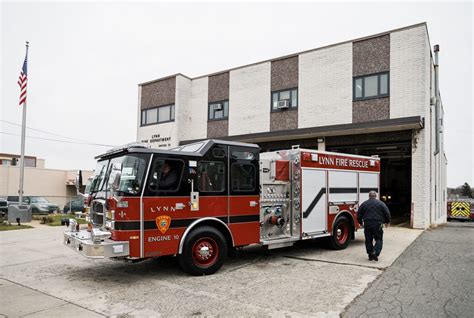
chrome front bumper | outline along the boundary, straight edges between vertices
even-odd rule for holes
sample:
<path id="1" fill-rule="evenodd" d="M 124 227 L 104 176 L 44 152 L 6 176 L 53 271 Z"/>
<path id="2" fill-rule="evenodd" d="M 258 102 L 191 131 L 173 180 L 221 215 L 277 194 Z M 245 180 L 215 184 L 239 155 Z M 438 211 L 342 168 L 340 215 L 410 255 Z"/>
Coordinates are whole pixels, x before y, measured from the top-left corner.
<path id="1" fill-rule="evenodd" d="M 110 239 L 106 239 L 100 242 L 93 242 L 91 235 L 91 233 L 86 230 L 81 230 L 78 232 L 72 232 L 68 230 L 64 232 L 64 244 L 75 250 L 84 256 L 90 258 L 101 258 L 124 257 L 129 256 L 130 253 L 129 248 L 129 241 L 114 241 Z"/>

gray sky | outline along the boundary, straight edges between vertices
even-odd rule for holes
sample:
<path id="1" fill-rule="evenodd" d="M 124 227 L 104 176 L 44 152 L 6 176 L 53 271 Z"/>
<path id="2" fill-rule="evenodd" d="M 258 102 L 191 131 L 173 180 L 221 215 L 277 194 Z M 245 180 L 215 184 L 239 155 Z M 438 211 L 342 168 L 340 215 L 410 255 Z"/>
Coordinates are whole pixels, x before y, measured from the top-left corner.
<path id="1" fill-rule="evenodd" d="M 339 42 L 425 21 L 427 21 L 431 44 L 440 44 L 440 85 L 445 111 L 446 152 L 448 160 L 448 186 L 456 186 L 466 181 L 473 185 L 473 56 L 473 6 L 471 2 L 372 3 L 273 3 L 269 2 L 256 4 L 246 3 L 114 3 L 53 3 L 1 2 L 1 98 L 0 119 L 21 125 L 21 108 L 17 106 L 19 89 L 16 83 L 24 58 L 24 40 L 30 41 L 27 126 L 61 135 L 95 143 L 117 145 L 136 140 L 137 84 L 143 82 L 179 72 L 192 77 L 291 53 Z M 26 154 L 46 159 L 46 168 L 75 169 L 91 169 L 95 166 L 93 157 L 107 149 L 103 147 L 65 143 L 27 138 Z M 20 153 L 20 136 L 0 134 L 0 152 Z M 20 128 L 0 121 L 0 131 L 20 135 Z M 27 129 L 27 136 L 66 140 L 66 139 Z"/>

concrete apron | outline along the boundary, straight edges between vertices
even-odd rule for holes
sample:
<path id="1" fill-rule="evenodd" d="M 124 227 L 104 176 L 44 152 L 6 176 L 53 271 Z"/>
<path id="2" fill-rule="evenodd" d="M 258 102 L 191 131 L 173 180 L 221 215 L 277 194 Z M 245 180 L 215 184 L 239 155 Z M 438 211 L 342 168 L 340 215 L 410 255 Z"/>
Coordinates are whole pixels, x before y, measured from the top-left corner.
<path id="1" fill-rule="evenodd" d="M 384 228 L 383 244 L 383 248 L 378 262 L 368 260 L 368 256 L 366 252 L 365 245 L 364 231 L 363 229 L 356 232 L 355 240 L 351 241 L 350 246 L 343 250 L 333 251 L 329 251 L 322 249 L 317 250 L 305 249 L 295 249 L 294 251 L 288 250 L 286 256 L 300 258 L 308 260 L 330 262 L 340 264 L 353 265 L 381 269 L 383 270 L 392 264 L 401 254 L 424 230 L 418 230 L 400 227 Z"/>
<path id="2" fill-rule="evenodd" d="M 34 229 L 0 232 L 0 278 L 4 278 L 0 287 L 0 313 L 12 316 L 23 316 L 29 314 L 51 316 L 63 315 L 90 316 L 98 315 L 175 316 L 191 315 L 254 316 L 338 316 L 351 301 L 365 290 L 367 286 L 407 248 L 422 231 L 403 228 L 387 228 L 384 234 L 384 247 L 379 262 L 368 262 L 365 251 L 363 231 L 357 233 L 356 238 L 346 250 L 336 251 L 324 249 L 320 245 L 307 242 L 293 247 L 267 252 L 259 247 L 248 247 L 235 258 L 229 259 L 218 273 L 210 276 L 194 277 L 183 274 L 179 269 L 174 258 L 153 259 L 134 264 L 107 260 L 92 260 L 82 257 L 62 244 L 62 228 L 42 226 Z M 3 297 L 11 294 L 24 296 L 14 297 Z M 24 306 L 26 299 L 30 305 Z"/>

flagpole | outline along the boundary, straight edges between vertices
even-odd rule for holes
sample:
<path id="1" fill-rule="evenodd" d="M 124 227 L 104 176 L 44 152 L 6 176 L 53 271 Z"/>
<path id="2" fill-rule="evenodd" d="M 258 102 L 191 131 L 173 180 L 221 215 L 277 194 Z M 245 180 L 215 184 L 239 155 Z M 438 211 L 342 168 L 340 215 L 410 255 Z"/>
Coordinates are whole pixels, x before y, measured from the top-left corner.
<path id="1" fill-rule="evenodd" d="M 25 143 L 26 121 L 26 120 L 27 98 L 23 104 L 22 124 L 21 141 L 21 149 L 20 168 L 20 172 L 19 193 L 19 205 L 23 205 L 23 199 L 24 177 L 24 168 L 25 166 L 24 161 Z M 27 53 L 25 54 L 28 54 L 29 43 L 27 40 L 26 45 L 26 49 Z"/>

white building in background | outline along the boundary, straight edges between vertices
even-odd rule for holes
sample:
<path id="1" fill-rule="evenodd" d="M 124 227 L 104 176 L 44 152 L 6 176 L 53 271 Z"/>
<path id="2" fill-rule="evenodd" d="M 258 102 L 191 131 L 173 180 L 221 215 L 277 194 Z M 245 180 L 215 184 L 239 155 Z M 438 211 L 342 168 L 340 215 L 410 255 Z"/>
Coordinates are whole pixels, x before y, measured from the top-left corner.
<path id="1" fill-rule="evenodd" d="M 288 148 L 296 144 L 302 147 L 365 155 L 377 155 L 381 158 L 382 168 L 380 181 L 381 197 L 388 205 L 396 222 L 406 223 L 415 228 L 425 228 L 446 222 L 446 160 L 444 149 L 443 106 L 436 108 L 434 60 L 426 22 L 357 39 L 193 78 L 178 74 L 139 84 L 137 141 L 149 143 L 153 148 L 169 148 L 203 139 L 210 138 L 256 143 L 265 151 Z"/>

